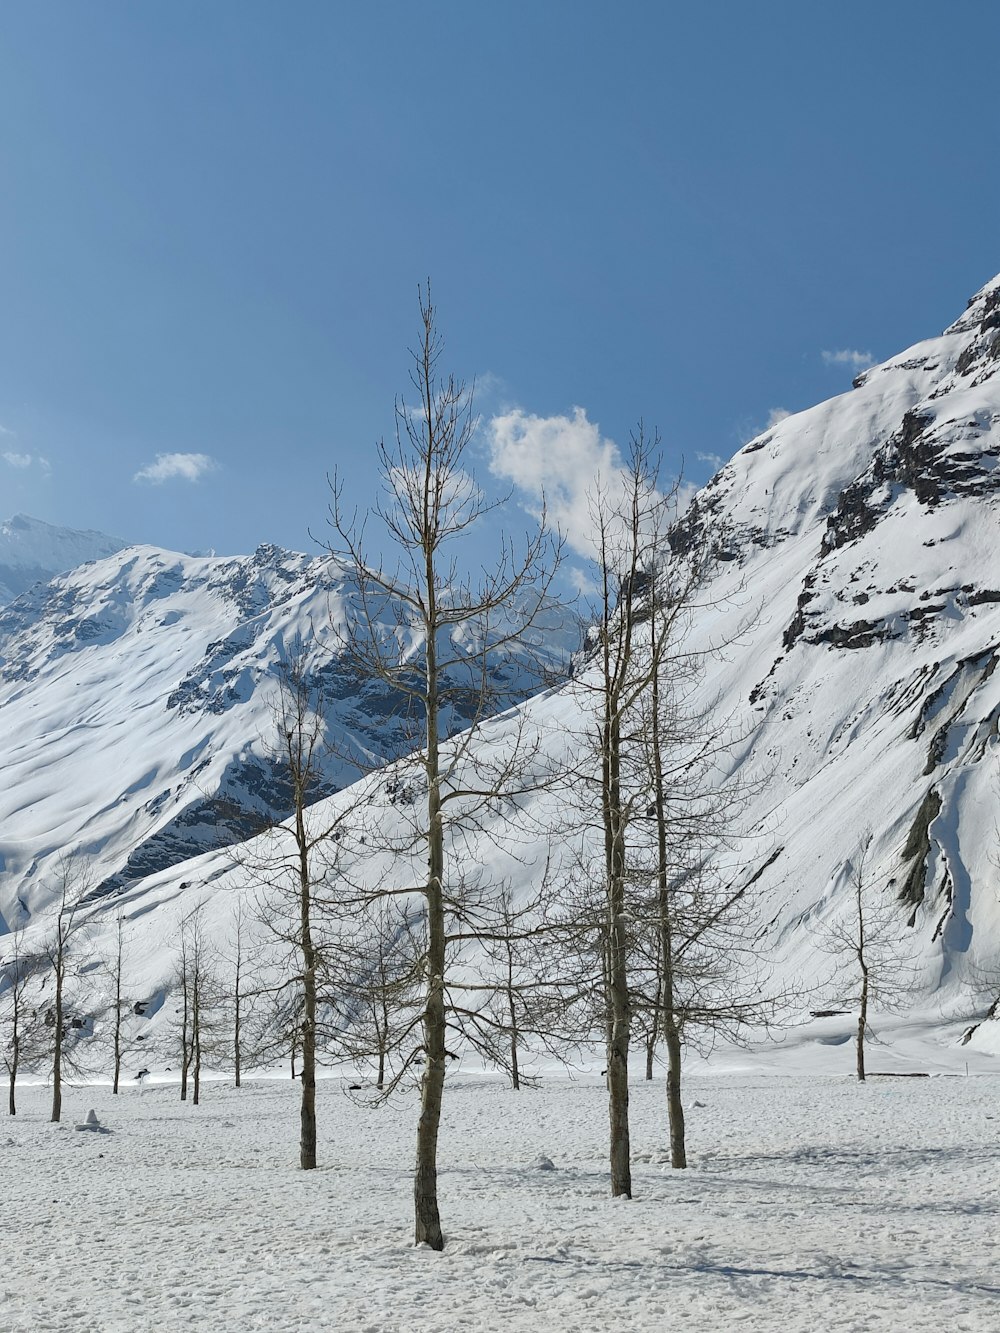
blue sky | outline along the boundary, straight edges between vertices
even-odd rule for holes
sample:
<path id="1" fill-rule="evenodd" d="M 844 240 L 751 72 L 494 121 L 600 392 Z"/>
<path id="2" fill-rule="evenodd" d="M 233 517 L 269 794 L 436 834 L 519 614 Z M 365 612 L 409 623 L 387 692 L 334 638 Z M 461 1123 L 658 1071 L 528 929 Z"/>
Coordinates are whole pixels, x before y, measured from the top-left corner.
<path id="1" fill-rule="evenodd" d="M 858 360 L 883 358 L 957 318 L 966 298 L 1000 269 L 998 146 L 991 59 L 1000 44 L 1000 9 L 974 0 L 861 3 L 595 3 L 565 0 L 496 3 L 173 0 L 168 4 L 38 2 L 0 8 L 0 519 L 15 512 L 180 549 L 250 550 L 262 540 L 313 550 L 307 530 L 324 531 L 326 473 L 336 465 L 361 505 L 372 499 L 374 440 L 391 430 L 393 396 L 405 387 L 419 281 L 431 275 L 450 369 L 479 380 L 484 459 L 493 416 L 568 440 L 565 459 L 624 440 L 637 417 L 662 431 L 666 464 L 700 483 L 776 410 L 796 410 L 848 388 Z"/>

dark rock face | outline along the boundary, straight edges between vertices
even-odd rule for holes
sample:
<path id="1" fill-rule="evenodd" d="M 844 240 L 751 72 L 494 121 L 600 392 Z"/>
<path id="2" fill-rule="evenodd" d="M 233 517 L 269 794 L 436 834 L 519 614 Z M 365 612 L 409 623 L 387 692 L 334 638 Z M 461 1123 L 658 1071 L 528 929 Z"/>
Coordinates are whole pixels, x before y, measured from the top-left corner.
<path id="1" fill-rule="evenodd" d="M 900 900 L 915 907 L 922 903 L 925 893 L 927 858 L 931 848 L 929 833 L 930 824 L 938 815 L 942 807 L 942 798 L 935 788 L 931 787 L 919 806 L 902 853 L 902 859 L 906 873 L 898 895 Z"/>

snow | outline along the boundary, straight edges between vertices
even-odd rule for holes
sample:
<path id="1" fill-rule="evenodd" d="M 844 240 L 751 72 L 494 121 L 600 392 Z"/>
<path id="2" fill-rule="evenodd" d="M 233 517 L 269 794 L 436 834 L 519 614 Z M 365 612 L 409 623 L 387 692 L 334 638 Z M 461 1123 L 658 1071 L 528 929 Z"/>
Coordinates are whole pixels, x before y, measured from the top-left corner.
<path id="1" fill-rule="evenodd" d="M 0 525 L 0 606 L 22 593 L 35 583 L 76 567 L 85 562 L 103 558 L 123 549 L 127 543 L 93 530 L 82 531 L 55 526 L 19 513 Z"/>
<path id="2" fill-rule="evenodd" d="M 319 1084 L 320 1169 L 306 1174 L 296 1168 L 298 1085 L 284 1078 L 254 1080 L 240 1090 L 210 1082 L 200 1108 L 178 1102 L 176 1084 L 126 1085 L 119 1098 L 94 1085 L 66 1090 L 66 1123 L 93 1106 L 110 1135 L 88 1135 L 48 1124 L 45 1088 L 24 1088 L 19 1116 L 0 1127 L 6 1225 L 0 1238 L 1 1325 L 6 1331 L 92 1329 L 107 1333 L 220 1328 L 402 1330 L 662 1330 L 884 1330 L 994 1330 L 1000 1322 L 996 1180 L 999 1078 L 985 1075 L 855 1081 L 831 1073 L 845 1054 L 826 1047 L 826 1073 L 746 1075 L 725 1067 L 689 1078 L 690 1169 L 668 1167 L 662 1081 L 632 1084 L 634 1200 L 610 1200 L 606 1164 L 606 1092 L 594 1075 L 545 1075 L 540 1088 L 515 1094 L 502 1081 L 465 1069 L 449 1074 L 441 1142 L 440 1196 L 447 1248 L 440 1254 L 411 1247 L 411 1178 L 416 1099 L 410 1095 L 380 1109 L 351 1099 L 340 1076 Z M 537 1169 L 541 1154 L 553 1160 L 554 1171 Z"/>

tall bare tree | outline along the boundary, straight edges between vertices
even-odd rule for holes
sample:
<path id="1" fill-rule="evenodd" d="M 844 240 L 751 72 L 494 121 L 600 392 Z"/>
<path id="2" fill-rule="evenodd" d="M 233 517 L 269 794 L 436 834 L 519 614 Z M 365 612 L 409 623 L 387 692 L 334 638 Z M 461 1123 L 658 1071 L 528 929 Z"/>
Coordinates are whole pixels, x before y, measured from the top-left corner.
<path id="1" fill-rule="evenodd" d="M 658 437 L 648 437 L 640 425 L 632 435 L 625 467 L 596 479 L 589 496 L 597 590 L 591 604 L 592 627 L 584 662 L 574 675 L 573 687 L 584 721 L 576 752 L 568 755 L 566 777 L 571 794 L 564 807 L 568 824 L 575 826 L 582 850 L 576 861 L 567 924 L 582 964 L 581 994 L 598 1004 L 604 1033 L 609 1109 L 611 1195 L 631 1197 L 628 1061 L 633 1021 L 633 981 L 629 970 L 635 954 L 634 900 L 630 847 L 634 824 L 649 804 L 643 773 L 642 708 L 657 676 L 657 660 L 648 635 L 649 596 L 670 521 L 676 513 L 676 487 L 661 491 L 657 484 Z"/>
<path id="2" fill-rule="evenodd" d="M 645 797 L 630 855 L 635 889 L 634 915 L 640 970 L 635 1004 L 646 1014 L 648 1074 L 655 1040 L 663 1040 L 667 1055 L 667 1102 L 673 1167 L 686 1167 L 685 1129 L 681 1089 L 683 1047 L 703 1033 L 736 1036 L 750 1021 L 766 1021 L 780 998 L 767 991 L 759 962 L 748 947 L 752 875 L 739 875 L 730 883 L 724 871 L 725 855 L 737 842 L 740 817 L 754 783 L 748 776 L 729 772 L 739 733 L 720 711 L 717 700 L 698 698 L 708 655 L 730 649 L 733 642 L 691 645 L 690 617 L 705 595 L 711 553 L 695 547 L 678 558 L 660 560 L 646 591 L 644 613 L 651 676 L 649 689 L 638 707 L 636 729 L 644 772 L 641 783 Z M 744 619 L 736 636 L 750 623 Z"/>
<path id="3" fill-rule="evenodd" d="M 857 1080 L 866 1081 L 865 1043 L 872 1035 L 869 1020 L 870 1011 L 877 1006 L 889 1012 L 902 1008 L 913 986 L 914 968 L 903 934 L 905 919 L 885 877 L 877 877 L 873 872 L 871 851 L 874 833 L 869 829 L 863 832 L 852 857 L 844 862 L 842 873 L 850 890 L 848 908 L 827 926 L 821 939 L 821 947 L 842 962 L 846 975 L 837 981 L 839 1002 L 857 1005 L 858 1012 L 855 1046 Z"/>
<path id="4" fill-rule="evenodd" d="M 3 1025 L 2 1059 L 7 1074 L 8 1090 L 8 1115 L 16 1116 L 16 1083 L 22 1068 L 33 1064 L 45 1049 L 42 1011 L 32 1001 L 30 989 L 42 965 L 42 960 L 25 948 L 23 928 L 16 928 L 7 936 L 4 955 L 0 959 L 0 1021 Z"/>
<path id="5" fill-rule="evenodd" d="M 323 757 L 327 747 L 323 678 L 307 643 L 294 639 L 279 670 L 279 695 L 274 711 L 274 757 L 290 788 L 291 818 L 277 822 L 239 859 L 259 885 L 257 914 L 282 955 L 278 963 L 279 979 L 261 992 L 270 1002 L 271 1032 L 265 1043 L 291 1053 L 292 1077 L 296 1077 L 296 1056 L 300 1057 L 299 1162 L 304 1171 L 317 1167 L 316 1085 L 321 1016 L 320 990 L 324 975 L 323 944 L 317 913 L 317 895 L 335 899 L 340 837 L 350 815 L 339 808 L 329 814 L 316 803 L 325 794 Z"/>
<path id="6" fill-rule="evenodd" d="M 85 924 L 78 906 L 89 890 L 91 879 L 89 872 L 78 859 L 67 856 L 60 861 L 56 871 L 58 882 L 59 904 L 53 928 L 41 946 L 41 954 L 46 964 L 53 986 L 51 1006 L 46 1007 L 44 1018 L 45 1027 L 50 1035 L 51 1121 L 56 1123 L 61 1120 L 63 1083 L 66 1070 L 76 1064 L 75 1055 L 70 1042 L 67 984 L 72 964 L 73 941 Z M 77 1016 L 77 1025 L 84 1021 Z"/>
<path id="7" fill-rule="evenodd" d="M 190 1089 L 193 1105 L 199 1105 L 204 1058 L 216 1035 L 216 1016 L 213 1011 L 217 1004 L 219 987 L 215 973 L 215 961 L 202 916 L 203 904 L 199 904 L 179 922 L 176 958 L 176 974 L 181 1000 L 179 1033 L 181 1064 L 180 1100 L 186 1101 Z"/>
<path id="8" fill-rule="evenodd" d="M 113 1094 L 118 1095 L 124 1050 L 124 1020 L 130 1006 L 124 995 L 124 975 L 126 952 L 125 915 L 120 911 L 116 914 L 113 952 L 107 960 L 111 987 L 110 1005 L 112 1013 Z"/>
<path id="9" fill-rule="evenodd" d="M 257 976 L 260 948 L 254 929 L 255 919 L 241 896 L 237 899 L 232 915 L 227 945 L 220 955 L 219 967 L 224 970 L 224 980 L 221 971 L 219 979 L 222 992 L 222 1004 L 225 1014 L 222 1024 L 230 1038 L 230 1058 L 233 1070 L 235 1087 L 239 1089 L 247 1066 L 248 1050 L 247 1035 L 259 997 Z"/>
<path id="10" fill-rule="evenodd" d="M 387 686 L 421 724 L 419 770 L 408 815 L 410 848 L 422 854 L 426 870 L 418 883 L 392 892 L 410 892 L 421 902 L 423 992 L 419 1016 L 420 1100 L 414 1180 L 415 1242 L 440 1250 L 444 1244 L 438 1203 L 437 1160 L 449 1035 L 484 1039 L 488 1022 L 481 999 L 457 999 L 455 956 L 493 915 L 482 871 L 462 862 L 460 843 L 487 802 L 496 802 L 517 779 L 513 753 L 494 750 L 492 772 L 472 774 L 472 743 L 483 723 L 498 707 L 489 654 L 521 651 L 526 633 L 547 607 L 555 552 L 542 524 L 518 554 L 504 537 L 497 563 L 475 586 L 458 572 L 462 539 L 494 509 L 468 471 L 475 423 L 471 391 L 461 382 L 438 371 L 441 349 L 429 288 L 420 296 L 420 339 L 413 353 L 411 380 L 418 402 L 397 402 L 395 442 L 376 447 L 384 498 L 375 509 L 386 533 L 391 562 L 371 557 L 363 527 L 345 507 L 339 479 L 333 478 L 331 553 L 345 561 L 356 584 L 361 613 L 359 624 L 349 624 L 342 633 L 342 649 L 358 670 Z M 470 730 L 446 745 L 458 715 Z"/>

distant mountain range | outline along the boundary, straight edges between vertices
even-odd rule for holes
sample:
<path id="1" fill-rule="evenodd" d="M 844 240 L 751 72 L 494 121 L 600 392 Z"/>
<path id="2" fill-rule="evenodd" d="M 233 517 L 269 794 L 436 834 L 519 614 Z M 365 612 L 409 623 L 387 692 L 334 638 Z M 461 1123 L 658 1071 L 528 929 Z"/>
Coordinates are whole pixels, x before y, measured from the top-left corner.
<path id="1" fill-rule="evenodd" d="M 73 569 L 85 562 L 110 556 L 124 548 L 125 542 L 97 531 L 80 531 L 51 525 L 19 513 L 0 525 L 0 606 L 12 600 L 36 583 Z"/>
<path id="2" fill-rule="evenodd" d="M 402 700 L 377 680 L 361 679 L 341 660 L 338 629 L 361 614 L 351 575 L 329 557 L 311 557 L 264 545 L 248 558 L 193 557 L 136 545 L 31 587 L 0 611 L 0 920 L 18 920 L 47 906 L 53 892 L 52 867 L 64 851 L 86 850 L 98 877 L 92 891 L 107 895 L 210 847 L 229 846 L 290 809 L 287 779 L 275 754 L 279 677 L 292 644 L 306 644 L 309 670 L 323 697 L 329 746 L 323 753 L 323 787 L 331 792 L 416 744 Z M 540 686 L 536 661 L 505 649 L 490 666 L 498 692 L 513 703 Z M 37 555 L 94 549 L 96 534 L 61 533 L 50 542 L 45 526 L 25 520 L 7 526 L 34 537 Z M 386 604 L 377 629 L 418 667 L 422 649 L 397 606 Z M 556 622 L 544 654 L 553 668 L 568 659 L 570 643 Z M 443 721 L 451 732 L 463 727 L 468 717 L 459 703 Z M 480 644 L 470 640 L 459 651 L 475 663 Z"/>

